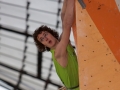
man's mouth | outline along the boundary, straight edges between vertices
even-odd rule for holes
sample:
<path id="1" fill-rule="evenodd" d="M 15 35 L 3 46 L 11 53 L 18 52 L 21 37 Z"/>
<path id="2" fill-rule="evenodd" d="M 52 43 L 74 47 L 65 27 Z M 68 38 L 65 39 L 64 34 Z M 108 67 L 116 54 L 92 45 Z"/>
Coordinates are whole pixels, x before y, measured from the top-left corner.
<path id="1" fill-rule="evenodd" d="M 51 39 L 49 42 L 50 45 L 51 41 Z"/>

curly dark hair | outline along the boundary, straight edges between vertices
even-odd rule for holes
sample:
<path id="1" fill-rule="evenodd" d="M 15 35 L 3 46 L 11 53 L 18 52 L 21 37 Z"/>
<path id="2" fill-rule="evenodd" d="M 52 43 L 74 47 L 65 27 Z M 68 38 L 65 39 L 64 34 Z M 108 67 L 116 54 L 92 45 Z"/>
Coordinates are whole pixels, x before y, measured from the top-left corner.
<path id="1" fill-rule="evenodd" d="M 42 31 L 46 31 L 53 35 L 57 40 L 59 37 L 58 31 L 57 33 L 55 30 L 54 30 L 44 25 L 41 26 L 37 29 L 34 31 L 33 36 L 35 44 L 40 52 L 46 51 L 44 50 L 50 51 L 50 48 L 46 47 L 40 42 L 39 42 L 37 38 L 38 34 L 42 33 Z"/>

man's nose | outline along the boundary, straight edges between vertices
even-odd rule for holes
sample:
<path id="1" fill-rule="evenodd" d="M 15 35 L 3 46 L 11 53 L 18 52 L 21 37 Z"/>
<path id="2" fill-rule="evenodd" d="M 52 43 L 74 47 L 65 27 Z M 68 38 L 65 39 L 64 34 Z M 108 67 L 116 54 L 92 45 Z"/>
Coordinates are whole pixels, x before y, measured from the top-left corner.
<path id="1" fill-rule="evenodd" d="M 45 41 L 48 41 L 48 39 L 49 38 L 45 37 Z"/>

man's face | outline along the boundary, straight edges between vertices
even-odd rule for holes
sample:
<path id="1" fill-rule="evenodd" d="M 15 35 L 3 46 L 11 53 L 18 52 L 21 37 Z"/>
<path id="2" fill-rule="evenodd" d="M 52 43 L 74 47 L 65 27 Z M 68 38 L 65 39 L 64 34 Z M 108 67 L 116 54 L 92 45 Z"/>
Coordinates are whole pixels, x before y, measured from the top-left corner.
<path id="1" fill-rule="evenodd" d="M 47 31 L 43 31 L 39 34 L 38 34 L 37 38 L 39 42 L 40 42 L 44 45 L 50 48 L 52 48 L 55 44 L 56 40 L 55 37 L 48 32 Z"/>

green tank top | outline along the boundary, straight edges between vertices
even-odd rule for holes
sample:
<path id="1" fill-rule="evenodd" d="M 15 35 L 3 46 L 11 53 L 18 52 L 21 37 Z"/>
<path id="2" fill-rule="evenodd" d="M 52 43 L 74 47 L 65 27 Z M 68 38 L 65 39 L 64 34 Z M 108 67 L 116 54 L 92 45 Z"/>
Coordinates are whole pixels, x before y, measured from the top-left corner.
<path id="1" fill-rule="evenodd" d="M 56 71 L 59 77 L 65 86 L 65 87 L 69 88 L 73 88 L 79 85 L 78 69 L 78 64 L 76 55 L 74 50 L 72 46 L 68 44 L 67 48 L 68 56 L 68 62 L 66 67 L 62 67 L 57 61 L 54 56 L 54 50 L 51 50 L 52 56 L 53 61 L 56 69 Z M 79 90 L 79 87 L 78 87 L 74 89 L 68 89 L 71 90 Z"/>

